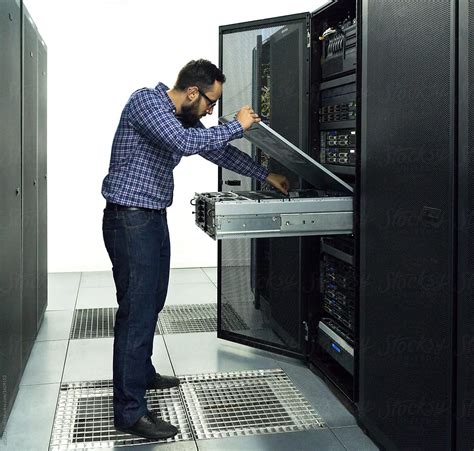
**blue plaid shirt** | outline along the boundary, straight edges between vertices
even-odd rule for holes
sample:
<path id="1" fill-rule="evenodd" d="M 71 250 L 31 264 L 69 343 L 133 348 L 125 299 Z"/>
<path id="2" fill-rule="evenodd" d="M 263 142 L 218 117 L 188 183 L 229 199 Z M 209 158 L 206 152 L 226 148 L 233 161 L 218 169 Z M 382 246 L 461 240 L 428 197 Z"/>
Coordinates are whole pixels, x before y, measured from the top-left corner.
<path id="1" fill-rule="evenodd" d="M 242 137 L 243 129 L 237 120 L 207 129 L 200 122 L 197 127 L 185 128 L 175 115 L 175 107 L 165 90 L 169 88 L 160 82 L 155 89 L 143 88 L 133 93 L 123 110 L 113 142 L 109 171 L 102 184 L 102 194 L 107 201 L 126 206 L 135 206 L 156 209 L 166 208 L 172 204 L 174 183 L 173 178 L 173 170 L 183 156 L 198 154 L 210 161 L 234 172 L 264 181 L 268 174 L 268 170 L 258 164 L 248 155 L 229 144 L 231 140 Z"/>

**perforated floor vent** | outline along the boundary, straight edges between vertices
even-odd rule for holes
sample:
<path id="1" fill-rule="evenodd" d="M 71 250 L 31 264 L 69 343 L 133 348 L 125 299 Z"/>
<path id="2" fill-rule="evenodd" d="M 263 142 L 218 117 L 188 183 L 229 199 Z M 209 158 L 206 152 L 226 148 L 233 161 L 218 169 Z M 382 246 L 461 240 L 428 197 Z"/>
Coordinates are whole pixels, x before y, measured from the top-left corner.
<path id="1" fill-rule="evenodd" d="M 159 316 L 155 334 L 167 334 L 201 332 L 215 332 L 217 328 L 217 304 L 204 304 L 174 305 L 165 306 Z M 75 309 L 70 337 L 72 339 L 100 338 L 113 337 L 113 330 L 117 308 L 109 308 L 83 309 Z M 247 330 L 248 326 L 230 305 L 224 303 L 222 313 L 223 329 L 228 330 Z"/>
<path id="2" fill-rule="evenodd" d="M 195 305 L 174 305 L 166 306 L 160 314 L 159 318 L 162 334 L 186 333 L 201 332 L 211 332 L 216 331 L 217 318 L 216 317 L 216 304 L 200 304 Z"/>
<path id="3" fill-rule="evenodd" d="M 180 376 L 181 386 L 170 390 L 152 390 L 147 392 L 148 408 L 153 411 L 159 411 L 163 419 L 179 427 L 179 434 L 166 442 L 185 440 L 219 438 L 246 435 L 301 431 L 326 428 L 323 420 L 305 399 L 281 369 L 192 375 Z M 50 451 L 105 448 L 152 442 L 151 440 L 143 439 L 116 431 L 113 425 L 112 381 L 93 381 L 62 384 L 59 397 L 50 444 Z"/>
<path id="4" fill-rule="evenodd" d="M 192 425 L 192 432 L 197 439 L 217 438 L 246 435 L 298 431 L 321 428 L 325 427 L 323 420 L 305 399 L 281 369 L 238 372 L 183 376 L 181 388 Z"/>
<path id="5" fill-rule="evenodd" d="M 70 336 L 71 339 L 77 339 L 100 338 L 113 337 L 114 333 L 113 331 L 117 309 L 113 307 L 108 308 L 80 309 L 75 309 Z"/>
<path id="6" fill-rule="evenodd" d="M 191 304 L 189 305 L 174 305 L 166 306 L 159 316 L 160 330 L 164 334 L 203 332 L 215 332 L 217 329 L 217 304 Z M 249 328 L 242 319 L 230 305 L 223 305 L 222 318 L 224 330 L 246 330 Z"/>
<path id="7" fill-rule="evenodd" d="M 113 393 L 112 380 L 61 384 L 61 386 L 50 444 L 50 451 L 103 448 L 153 442 L 167 442 L 187 440 L 193 439 L 180 394 L 179 389 L 175 388 L 170 390 L 152 390 L 147 392 L 148 408 L 152 411 L 159 411 L 162 418 L 178 427 L 179 431 L 178 435 L 171 439 L 159 441 L 148 440 L 116 431 L 113 424 L 113 408 L 112 399 Z"/>

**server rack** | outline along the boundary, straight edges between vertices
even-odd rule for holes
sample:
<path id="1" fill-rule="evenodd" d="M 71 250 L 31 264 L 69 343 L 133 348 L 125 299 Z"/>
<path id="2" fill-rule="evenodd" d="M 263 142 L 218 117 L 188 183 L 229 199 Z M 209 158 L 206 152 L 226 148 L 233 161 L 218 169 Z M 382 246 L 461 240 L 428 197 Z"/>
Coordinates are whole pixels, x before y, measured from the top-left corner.
<path id="1" fill-rule="evenodd" d="M 318 148 L 320 161 L 354 186 L 354 213 L 353 246 L 334 237 L 311 238 L 306 243 L 295 237 L 279 261 L 269 251 L 269 242 L 286 239 L 272 237 L 259 254 L 257 244 L 222 240 L 219 244 L 218 290 L 218 337 L 305 358 L 311 368 L 324 376 L 334 391 L 352 407 L 361 426 L 385 449 L 473 449 L 474 440 L 473 327 L 472 285 L 473 257 L 471 212 L 473 207 L 472 136 L 472 4 L 466 0 L 437 2 L 355 1 L 334 0 L 313 13 L 220 27 L 220 64 L 227 78 L 221 109 L 223 115 L 237 109 L 246 86 L 252 84 L 252 66 L 259 51 L 274 35 L 287 33 L 291 26 L 299 28 L 301 37 L 307 35 L 306 48 L 287 50 L 287 55 L 301 54 L 298 66 L 303 74 L 298 80 L 307 80 L 299 101 L 305 117 L 287 117 L 293 133 L 307 127 L 297 145 L 311 155 Z M 354 288 L 354 315 L 341 315 L 325 323 L 324 295 L 328 292 L 339 302 L 332 310 L 337 313 L 347 298 L 346 287 Z M 292 316 L 277 315 L 287 308 L 272 298 L 268 285 L 284 289 L 294 308 Z M 353 324 L 353 360 L 335 336 L 351 341 L 347 329 Z M 220 174 L 220 190 L 233 189 L 227 181 L 239 179 L 224 169 Z M 229 304 L 242 320 L 229 326 Z M 243 142 L 239 148 L 260 157 L 262 153 Z M 254 54 L 238 65 L 233 57 Z M 288 265 L 292 266 L 289 279 L 282 278 Z M 340 131 L 355 129 L 355 139 Z M 271 298 L 262 303 L 256 293 Z M 251 189 L 246 180 L 240 179 L 241 186 Z M 292 330 L 290 341 L 283 331 Z M 253 105 L 263 113 L 260 101 Z M 334 278 L 339 284 L 326 284 Z"/>
<path id="2" fill-rule="evenodd" d="M 14 402 L 21 378 L 47 306 L 47 219 L 46 159 L 47 149 L 47 74 L 46 69 L 47 49 L 30 15 L 20 0 L 1 0 L 0 5 L 0 114 L 0 134 L 2 138 L 2 146 L 0 170 L 0 189 L 3 194 L 0 211 L 0 371 L 3 399 L 0 411 L 0 435 L 4 431 L 8 417 Z"/>
<path id="3" fill-rule="evenodd" d="M 23 101 L 22 120 L 22 204 L 23 268 L 22 272 L 23 288 L 22 304 L 23 310 L 23 357 L 26 361 L 31 350 L 31 345 L 36 335 L 38 310 L 37 306 L 38 292 L 38 263 L 37 259 L 38 237 L 38 145 L 37 141 L 38 127 L 38 69 L 37 30 L 31 17 L 25 8 L 23 8 L 23 90 L 22 97 Z"/>
<path id="4" fill-rule="evenodd" d="M 237 108 L 237 98 L 247 88 L 254 101 L 254 107 L 262 116 L 265 122 L 315 160 L 334 173 L 353 189 L 357 189 L 354 158 L 350 161 L 327 161 L 322 157 L 321 136 L 328 135 L 327 142 L 333 144 L 332 132 L 339 133 L 340 153 L 356 149 L 356 81 L 356 12 L 354 2 L 334 2 L 332 8 L 324 7 L 316 13 L 298 15 L 221 27 L 221 49 L 220 64 L 225 73 L 232 74 L 235 55 L 250 54 L 247 64 L 239 62 L 239 81 L 233 85 L 227 82 L 223 96 L 221 114 L 227 114 Z M 351 373 L 344 369 L 327 353 L 328 336 L 322 336 L 320 322 L 325 318 L 335 325 L 337 334 L 346 327 L 334 310 L 329 311 L 333 301 L 321 291 L 322 240 L 318 235 L 310 237 L 250 239 L 219 242 L 219 304 L 226 304 L 225 308 L 218 307 L 220 316 L 219 336 L 225 338 L 308 359 L 311 365 L 341 389 L 339 393 L 345 402 L 352 405 L 357 399 L 356 368 L 354 364 L 356 347 L 355 312 L 350 325 L 352 337 L 351 344 L 339 334 L 344 346 L 350 347 Z M 339 22 L 352 27 L 341 69 L 337 55 L 324 54 L 326 64 L 323 71 L 319 61 L 328 47 L 333 48 L 331 41 L 322 47 L 318 41 L 324 30 Z M 308 184 L 303 177 L 260 149 L 241 141 L 239 148 L 260 158 L 261 163 L 273 171 L 286 174 L 296 190 L 325 187 Z M 236 179 L 242 184 L 249 182 L 224 169 L 220 175 L 221 189 L 234 189 Z M 232 329 L 226 318 L 229 306 L 251 326 L 244 329 Z M 333 114 L 323 123 L 319 118 L 321 108 L 338 108 L 342 101 L 344 113 Z M 249 82 L 242 76 L 242 68 L 247 65 Z M 325 194 L 338 197 L 337 187 Z M 350 252 L 354 255 L 355 243 L 349 239 Z M 345 111 L 345 104 L 350 104 L 350 118 Z M 350 264 L 354 267 L 356 257 L 352 255 Z M 355 289 L 351 286 L 352 298 L 356 297 Z M 324 296 L 328 309 L 322 309 Z M 289 56 L 294 59 L 289 64 L 286 60 Z M 356 299 L 351 299 L 354 311 Z M 227 179 L 232 180 L 232 186 L 226 183 Z M 323 96 L 330 91 L 333 96 Z M 326 242 L 325 249 L 332 247 Z M 263 184 L 260 188 L 269 189 Z"/>
<path id="5" fill-rule="evenodd" d="M 308 313 L 309 333 L 308 363 L 310 368 L 319 374 L 333 386 L 342 402 L 353 411 L 358 400 L 358 364 L 359 358 L 358 307 L 359 303 L 357 287 L 358 281 L 355 275 L 358 269 L 359 235 L 358 227 L 359 207 L 360 95 L 359 85 L 360 69 L 358 33 L 360 27 L 356 1 L 336 1 L 311 14 L 310 30 L 312 53 L 310 70 L 311 74 L 311 93 L 312 105 L 309 112 L 311 126 L 308 138 L 311 147 L 318 155 L 319 161 L 354 187 L 354 220 L 353 235 L 345 237 L 323 237 L 320 241 L 318 256 L 320 286 L 312 308 Z"/>
<path id="6" fill-rule="evenodd" d="M 0 4 L 0 59 L 2 63 L 0 67 L 2 83 L 0 87 L 0 134 L 2 138 L 2 150 L 0 154 L 0 191 L 4 193 L 0 207 L 0 284 L 1 288 L 0 295 L 0 361 L 2 392 L 4 394 L 3 407 L 0 411 L 0 434 L 3 431 L 17 391 L 22 371 L 22 319 L 21 296 L 21 146 L 21 7 L 14 2 L 2 2 Z"/>
<path id="7" fill-rule="evenodd" d="M 38 86 L 38 119 L 37 142 L 37 175 L 38 209 L 38 236 L 37 259 L 38 263 L 37 306 L 37 329 L 38 331 L 42 321 L 47 307 L 48 295 L 47 256 L 47 245 L 48 241 L 47 236 L 47 45 L 39 33 L 37 36 L 38 70 L 37 84 Z"/>

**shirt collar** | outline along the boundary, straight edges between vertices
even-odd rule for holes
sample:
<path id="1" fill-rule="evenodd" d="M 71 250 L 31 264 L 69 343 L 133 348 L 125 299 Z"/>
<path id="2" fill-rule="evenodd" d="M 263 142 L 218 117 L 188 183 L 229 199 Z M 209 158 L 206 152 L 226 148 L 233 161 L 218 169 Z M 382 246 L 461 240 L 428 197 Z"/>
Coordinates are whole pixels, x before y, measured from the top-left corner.
<path id="1" fill-rule="evenodd" d="M 166 91 L 170 88 L 163 83 L 159 82 L 156 86 L 155 89 L 162 97 L 164 101 L 170 108 L 173 112 L 176 112 L 176 108 Z"/>

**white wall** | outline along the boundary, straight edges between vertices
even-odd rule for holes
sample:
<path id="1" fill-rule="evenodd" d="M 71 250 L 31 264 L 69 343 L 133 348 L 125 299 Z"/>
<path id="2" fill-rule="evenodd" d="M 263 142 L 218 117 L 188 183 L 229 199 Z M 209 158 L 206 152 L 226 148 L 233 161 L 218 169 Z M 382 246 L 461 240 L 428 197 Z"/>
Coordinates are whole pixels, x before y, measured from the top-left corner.
<path id="1" fill-rule="evenodd" d="M 102 241 L 101 228 L 102 210 L 105 202 L 100 193 L 102 179 L 107 174 L 112 139 L 124 104 L 133 91 L 144 86 L 155 86 L 159 80 L 172 86 L 180 68 L 191 59 L 206 58 L 218 64 L 218 25 L 233 23 L 313 10 L 327 2 L 323 0 L 285 2 L 242 0 L 235 2 L 213 2 L 142 0 L 23 0 L 48 46 L 48 242 L 49 272 L 108 270 L 111 266 Z M 172 243 L 172 267 L 216 266 L 217 244 L 195 227 L 190 200 L 195 192 L 217 190 L 217 167 L 198 156 L 182 159 L 174 173 L 176 186 L 173 205 L 169 210 L 168 217 Z M 217 124 L 215 112 L 213 117 L 206 118 L 205 126 Z"/>

